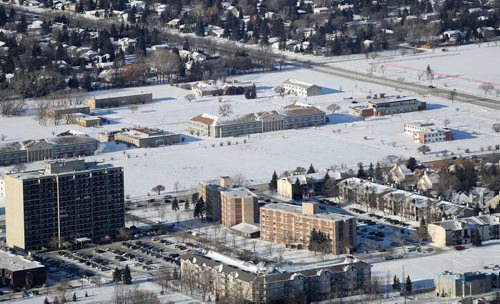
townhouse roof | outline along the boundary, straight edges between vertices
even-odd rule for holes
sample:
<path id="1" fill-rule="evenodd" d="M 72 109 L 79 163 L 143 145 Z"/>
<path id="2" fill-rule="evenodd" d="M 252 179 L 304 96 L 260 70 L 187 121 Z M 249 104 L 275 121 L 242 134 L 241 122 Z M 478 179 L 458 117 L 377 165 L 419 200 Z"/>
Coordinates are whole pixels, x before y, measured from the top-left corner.
<path id="1" fill-rule="evenodd" d="M 353 267 L 362 268 L 368 268 L 368 264 L 355 258 L 351 257 L 344 258 L 332 261 L 313 263 L 309 263 L 301 267 L 290 267 L 290 271 L 283 269 L 279 271 L 272 265 L 265 265 L 264 263 L 254 264 L 215 252 L 210 251 L 205 255 L 187 253 L 180 256 L 181 261 L 187 261 L 202 266 L 212 268 L 221 273 L 231 274 L 236 278 L 242 281 L 260 283 L 265 282 L 269 283 L 288 280 L 292 280 L 299 276 L 304 276 L 308 277 L 321 275 L 324 271 L 337 272 L 344 272 Z"/>
<path id="2" fill-rule="evenodd" d="M 296 175 L 280 178 L 287 180 L 290 184 L 294 184 L 298 178 L 300 184 L 302 185 L 307 184 L 308 179 L 309 180 L 316 181 L 321 181 L 323 180 L 325 176 L 325 172 L 315 172 L 317 173 L 304 174 L 300 175 Z"/>

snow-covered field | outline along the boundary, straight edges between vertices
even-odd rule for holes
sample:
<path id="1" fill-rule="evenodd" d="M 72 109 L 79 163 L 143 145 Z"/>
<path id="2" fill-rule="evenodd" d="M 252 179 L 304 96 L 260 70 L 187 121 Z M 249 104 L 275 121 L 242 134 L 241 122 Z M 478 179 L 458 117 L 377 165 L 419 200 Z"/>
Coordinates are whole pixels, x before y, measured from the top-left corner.
<path id="1" fill-rule="evenodd" d="M 389 51 L 380 53 L 377 58 L 344 60 L 340 60 L 331 65 L 338 66 L 365 72 L 371 71 L 375 74 L 393 79 L 405 78 L 403 81 L 428 85 L 432 84 L 439 87 L 455 88 L 459 91 L 468 91 L 483 96 L 485 92 L 478 88 L 484 81 L 490 83 L 500 90 L 500 70 L 494 67 L 500 66 L 500 46 L 496 43 L 489 43 L 475 44 L 453 47 L 446 47 L 444 53 L 441 48 L 433 50 L 423 49 L 423 52 L 414 54 L 410 50 L 403 56 L 400 51 Z M 431 68 L 435 77 L 432 81 L 426 77 L 427 65 Z M 491 97 L 500 95 L 494 90 L 487 94 Z M 423 75 L 419 80 L 419 74 Z"/>
<path id="2" fill-rule="evenodd" d="M 300 166 L 306 167 L 312 162 L 316 168 L 325 168 L 333 165 L 355 167 L 358 162 L 368 163 L 378 161 L 388 155 L 417 156 L 418 160 L 434 159 L 445 150 L 460 155 L 466 147 L 473 153 L 500 143 L 500 136 L 491 130 L 491 125 L 500 119 L 498 112 L 467 104 L 423 96 L 418 97 L 428 103 L 428 110 L 391 116 L 375 117 L 362 121 L 348 114 L 348 107 L 352 106 L 350 97 L 359 98 L 378 92 L 385 92 L 389 95 L 402 94 L 411 96 L 411 92 L 397 92 L 393 89 L 354 81 L 303 69 L 291 69 L 269 73 L 240 76 L 238 80 L 255 81 L 258 91 L 258 99 L 248 101 L 242 96 L 223 96 L 224 101 L 231 104 L 235 115 L 258 111 L 276 109 L 294 101 L 315 105 L 325 110 L 329 104 L 335 103 L 341 106 L 341 111 L 329 116 L 330 122 L 325 126 L 252 135 L 247 137 L 216 139 L 196 138 L 187 134 L 188 119 L 200 113 L 218 114 L 219 101 L 217 97 L 204 97 L 189 103 L 183 97 L 190 92 L 179 88 L 163 85 L 107 91 L 95 91 L 92 95 L 106 96 L 142 92 L 152 92 L 155 102 L 141 106 L 135 114 L 125 107 L 101 110 L 98 114 L 109 118 L 112 123 L 99 128 L 85 128 L 74 125 L 41 126 L 31 117 L 0 117 L 0 133 L 7 135 L 6 141 L 47 137 L 73 128 L 96 137 L 99 132 L 133 126 L 157 127 L 185 134 L 186 141 L 182 144 L 166 147 L 147 149 L 128 149 L 122 145 L 107 143 L 93 159 L 103 160 L 125 168 L 125 191 L 132 196 L 145 195 L 154 185 L 163 184 L 170 191 L 177 180 L 180 184 L 180 189 L 188 189 L 196 186 L 198 181 L 225 175 L 243 174 L 248 180 L 263 181 L 269 179 L 273 171 L 281 172 Z M 431 152 L 426 156 L 418 155 L 417 149 L 420 145 L 411 141 L 410 136 L 402 133 L 403 123 L 419 119 L 432 121 L 439 125 L 446 119 L 450 120 L 449 128 L 454 131 L 456 139 L 452 142 L 431 144 Z M 279 97 L 273 95 L 272 88 L 288 78 L 292 78 L 317 84 L 325 88 L 324 95 L 312 97 Z M 0 172 L 9 168 L 1 167 Z"/>
<path id="3" fill-rule="evenodd" d="M 384 278 L 388 275 L 392 277 L 396 275 L 401 278 L 403 275 L 408 276 L 412 279 L 414 288 L 417 289 L 432 287 L 433 283 L 434 274 L 447 270 L 455 272 L 480 271 L 486 271 L 482 268 L 500 262 L 500 241 L 496 240 L 491 241 L 484 242 L 482 247 L 474 247 L 461 251 L 457 251 L 450 249 L 446 252 L 435 255 L 425 256 L 412 259 L 401 259 L 381 262 L 373 264 L 372 275 Z"/>

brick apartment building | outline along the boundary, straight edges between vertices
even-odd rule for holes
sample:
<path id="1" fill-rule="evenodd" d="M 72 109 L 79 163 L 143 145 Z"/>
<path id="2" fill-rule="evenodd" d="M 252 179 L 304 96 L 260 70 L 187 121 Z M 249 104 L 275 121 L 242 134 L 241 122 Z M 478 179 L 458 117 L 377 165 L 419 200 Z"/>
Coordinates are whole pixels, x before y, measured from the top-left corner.
<path id="1" fill-rule="evenodd" d="M 54 161 L 47 163 L 44 171 L 29 171 L 4 175 L 4 179 L 6 210 L 6 243 L 8 247 L 26 250 L 36 250 L 51 247 L 60 247 L 64 242 L 73 241 L 78 238 L 86 237 L 98 242 L 101 238 L 114 236 L 119 228 L 124 227 L 124 183 L 123 168 L 92 165 L 80 159 L 75 159 L 70 161 Z"/>
<path id="2" fill-rule="evenodd" d="M 325 213 L 319 212 L 319 204 L 315 202 L 303 202 L 302 207 L 284 203 L 272 204 L 260 208 L 260 238 L 263 240 L 304 249 L 308 248 L 310 236 L 313 230 L 320 231 L 326 234 L 331 240 L 331 253 L 336 255 L 346 253 L 350 253 L 355 245 L 356 227 L 356 221 L 354 217 L 333 213 Z"/>
<path id="3" fill-rule="evenodd" d="M 449 130 L 436 127 L 434 123 L 428 123 L 419 121 L 419 122 L 406 123 L 404 126 L 404 133 L 412 135 L 413 141 L 423 144 L 432 143 L 438 142 L 449 141 L 453 139 L 453 133 Z"/>

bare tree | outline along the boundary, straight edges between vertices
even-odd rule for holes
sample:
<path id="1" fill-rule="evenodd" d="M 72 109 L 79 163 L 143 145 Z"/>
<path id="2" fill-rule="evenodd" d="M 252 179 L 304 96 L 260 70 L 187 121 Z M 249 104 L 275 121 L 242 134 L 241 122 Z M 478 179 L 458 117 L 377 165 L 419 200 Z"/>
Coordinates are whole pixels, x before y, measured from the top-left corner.
<path id="1" fill-rule="evenodd" d="M 218 109 L 219 115 L 224 117 L 228 116 L 233 113 L 232 106 L 231 104 L 227 104 L 227 103 L 219 106 L 219 111 Z"/>
<path id="2" fill-rule="evenodd" d="M 271 242 L 267 242 L 265 246 L 265 249 L 268 257 L 271 258 L 272 258 L 273 255 L 275 251 L 275 244 Z"/>
<path id="3" fill-rule="evenodd" d="M 491 83 L 485 82 L 481 84 L 478 88 L 482 90 L 483 92 L 484 90 L 484 94 L 488 94 L 491 91 L 495 89 L 494 85 Z"/>
<path id="4" fill-rule="evenodd" d="M 128 108 L 131 112 L 133 115 L 138 109 L 138 105 L 134 104 L 129 104 Z"/>
<path id="5" fill-rule="evenodd" d="M 422 145 L 416 150 L 419 152 L 425 155 L 427 153 L 431 151 L 430 147 L 426 145 Z"/>
<path id="6" fill-rule="evenodd" d="M 332 113 L 330 114 L 334 114 L 336 111 L 340 110 L 340 106 L 339 106 L 335 104 L 331 104 L 327 107 L 327 111 L 328 110 Z"/>
<path id="7" fill-rule="evenodd" d="M 179 66 L 182 62 L 180 56 L 176 53 L 165 50 L 156 50 L 150 58 L 150 64 L 155 72 L 156 71 L 157 75 L 160 76 L 162 81 L 165 81 L 165 77 L 170 78 L 170 75 L 174 74 L 178 72 Z"/>
<path id="8" fill-rule="evenodd" d="M 4 140 L 8 137 L 7 136 L 6 134 L 1 134 L 0 137 L 1 141 L 6 141 Z"/>
<path id="9" fill-rule="evenodd" d="M 191 94 L 188 94 L 184 96 L 184 99 L 189 102 L 190 102 L 195 99 L 195 95 Z"/>
<path id="10" fill-rule="evenodd" d="M 157 193 L 159 196 L 163 190 L 164 192 L 166 188 L 164 188 L 166 187 L 162 185 L 158 185 L 154 187 L 153 186 L 152 191 L 153 191 Z"/>
<path id="11" fill-rule="evenodd" d="M 447 127 L 447 126 L 452 122 L 448 119 L 445 119 L 443 122 L 443 123 L 445 127 L 446 129 Z"/>

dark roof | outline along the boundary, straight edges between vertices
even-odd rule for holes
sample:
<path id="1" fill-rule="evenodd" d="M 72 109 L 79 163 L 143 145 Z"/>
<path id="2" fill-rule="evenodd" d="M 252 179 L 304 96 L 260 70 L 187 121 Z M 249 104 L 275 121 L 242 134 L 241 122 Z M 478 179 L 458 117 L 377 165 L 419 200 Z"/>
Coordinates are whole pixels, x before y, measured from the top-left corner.
<path id="1" fill-rule="evenodd" d="M 80 144 L 87 143 L 98 143 L 98 140 L 86 135 L 66 135 L 68 136 L 53 137 L 48 139 L 47 142 L 62 145 L 77 144 L 82 143 Z"/>
<path id="2" fill-rule="evenodd" d="M 19 151 L 22 150 L 22 145 L 18 142 L 13 142 L 11 143 L 4 143 L 0 144 L 0 153 L 9 152 Z"/>

